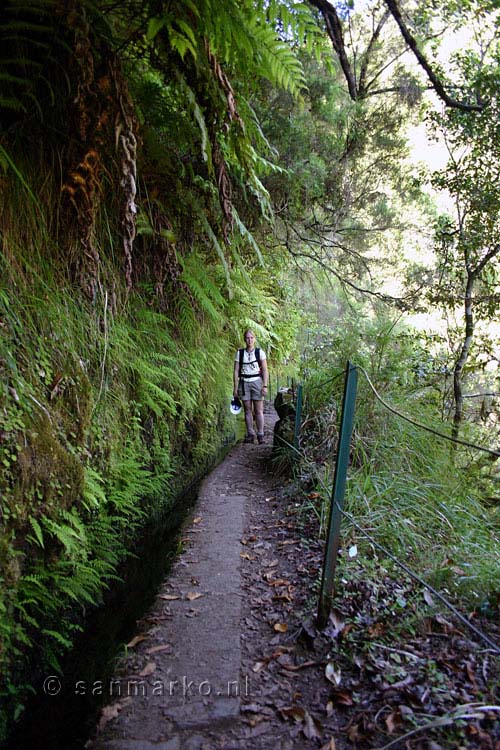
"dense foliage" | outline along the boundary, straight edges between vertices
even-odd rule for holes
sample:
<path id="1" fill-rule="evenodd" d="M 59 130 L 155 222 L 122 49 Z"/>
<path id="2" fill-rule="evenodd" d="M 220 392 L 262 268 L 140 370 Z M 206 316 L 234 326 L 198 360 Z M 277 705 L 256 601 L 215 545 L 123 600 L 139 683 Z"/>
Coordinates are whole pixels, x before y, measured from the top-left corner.
<path id="1" fill-rule="evenodd" d="M 476 308 L 485 323 L 491 319 L 497 294 L 498 230 L 498 52 L 494 9 L 485 2 L 409 6 L 404 21 L 394 0 L 355 11 L 344 3 L 234 0 L 129 0 L 118 4 L 104 0 L 9 0 L 0 7 L 0 442 L 0 655 L 5 703 L 0 729 L 22 712 L 31 672 L 43 663 L 54 666 L 85 619 L 86 608 L 98 605 L 143 525 L 165 517 L 178 491 L 214 456 L 226 431 L 225 405 L 230 388 L 230 360 L 245 327 L 253 327 L 275 370 L 300 349 L 312 384 L 341 370 L 343 358 L 355 352 L 382 388 L 395 386 L 394 398 L 412 400 L 431 422 L 454 411 L 456 432 L 468 414 L 460 399 L 465 366 L 497 357 L 493 333 L 476 356 L 469 336 L 465 360 L 456 333 L 443 336 L 450 348 L 430 337 L 410 346 L 411 334 L 389 336 L 381 301 L 403 310 L 456 309 L 470 274 L 480 294 Z M 367 498 L 381 498 L 380 532 L 421 554 L 420 541 L 409 535 L 425 481 L 443 515 L 446 495 L 462 489 L 448 513 L 458 520 L 465 497 L 476 516 L 485 519 L 480 543 L 469 526 L 465 544 L 478 550 L 471 564 L 486 596 L 494 591 L 490 553 L 493 511 L 482 509 L 480 493 L 495 494 L 492 464 L 478 462 L 471 480 L 464 460 L 452 486 L 444 481 L 449 459 L 437 450 L 426 461 L 413 432 L 392 433 L 372 406 L 367 392 L 352 493 L 361 518 Z M 434 185 L 452 193 L 457 215 L 440 217 L 408 149 L 406 129 L 429 111 L 435 133 L 439 127 L 462 155 L 434 178 Z M 459 29 L 476 17 L 483 20 L 480 51 L 459 53 L 455 66 L 445 72 L 435 58 L 441 23 Z M 394 483 L 404 470 L 407 479 L 396 490 L 405 518 L 395 530 L 384 525 Z M 339 393 L 327 387 L 309 403 L 314 413 L 334 415 Z M 407 48 L 416 54 L 425 76 L 401 61 Z M 428 80 L 444 105 L 443 112 L 424 96 Z M 425 242 L 437 251 L 427 266 L 417 253 Z M 458 549 L 455 530 L 443 542 L 443 553 Z M 494 403 L 490 410 L 485 441 L 497 427 Z M 459 384 L 451 395 L 446 377 L 454 367 Z M 422 368 L 430 378 L 425 388 L 415 374 Z M 330 421 L 324 441 L 335 441 Z M 430 281 L 433 288 L 424 296 L 421 283 Z M 360 305 L 360 294 L 376 302 Z"/>

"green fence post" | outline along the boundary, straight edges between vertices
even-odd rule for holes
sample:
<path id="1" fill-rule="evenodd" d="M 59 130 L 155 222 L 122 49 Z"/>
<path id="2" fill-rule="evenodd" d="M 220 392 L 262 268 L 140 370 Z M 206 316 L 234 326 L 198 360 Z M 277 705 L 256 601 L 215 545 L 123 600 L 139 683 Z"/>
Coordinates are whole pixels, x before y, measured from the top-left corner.
<path id="1" fill-rule="evenodd" d="M 354 365 L 348 361 L 346 367 L 340 431 L 333 485 L 328 527 L 328 535 L 325 551 L 318 609 L 317 622 L 319 628 L 324 628 L 328 620 L 334 588 L 334 578 L 340 538 L 340 528 L 345 491 L 351 439 L 354 419 L 357 384 L 357 371 Z"/>
<path id="2" fill-rule="evenodd" d="M 299 447 L 299 441 L 301 421 L 302 403 L 302 392 L 303 388 L 300 383 L 297 387 L 297 393 L 295 413 L 294 441 L 294 446 L 298 451 Z"/>

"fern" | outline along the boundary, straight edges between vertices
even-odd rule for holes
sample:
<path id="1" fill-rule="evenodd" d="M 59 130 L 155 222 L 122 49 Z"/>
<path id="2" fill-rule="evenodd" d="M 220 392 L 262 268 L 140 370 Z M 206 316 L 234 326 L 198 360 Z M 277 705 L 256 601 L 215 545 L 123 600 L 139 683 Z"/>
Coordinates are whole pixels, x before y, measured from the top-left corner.
<path id="1" fill-rule="evenodd" d="M 208 317 L 211 322 L 216 326 L 221 325 L 224 319 L 223 311 L 225 306 L 225 301 L 216 284 L 210 276 L 209 271 L 200 255 L 196 253 L 191 253 L 187 258 L 182 259 L 183 269 L 182 279 L 188 286 L 195 299 L 202 314 Z"/>
<path id="2" fill-rule="evenodd" d="M 236 210 L 233 207 L 233 216 L 236 224 L 240 232 L 241 237 L 245 239 L 255 252 L 256 255 L 261 266 L 264 267 L 265 265 L 264 259 L 261 251 L 251 232 L 245 226 L 241 220 Z"/>
<path id="3" fill-rule="evenodd" d="M 41 634 L 48 636 L 57 642 L 61 646 L 65 649 L 69 649 L 73 645 L 72 641 L 67 638 L 65 638 L 62 634 L 57 631 L 45 628 L 41 630 Z"/>
<path id="4" fill-rule="evenodd" d="M 29 521 L 33 529 L 35 534 L 35 538 L 31 537 L 27 537 L 29 541 L 35 541 L 39 546 L 43 548 L 45 546 L 44 543 L 42 528 L 38 522 L 34 517 L 30 517 Z"/>
<path id="5" fill-rule="evenodd" d="M 198 126 L 201 138 L 201 149 L 203 158 L 207 165 L 210 173 L 213 173 L 212 152 L 211 145 L 205 120 L 203 113 L 197 101 L 195 93 L 187 83 L 183 75 L 177 70 L 177 78 L 179 82 L 181 90 L 184 94 Z"/>
<path id="6" fill-rule="evenodd" d="M 54 49 L 62 49 L 64 42 L 57 29 L 57 8 L 55 0 L 27 0 L 23 2 L 6 2 L 0 15 L 0 36 L 2 40 L 2 48 L 0 52 L 0 108 L 12 112 L 31 111 L 33 104 L 43 118 L 44 108 L 42 102 L 48 91 L 54 102 L 56 98 L 51 82 L 43 76 L 44 70 L 54 65 L 55 59 L 52 55 Z"/>
<path id="7" fill-rule="evenodd" d="M 220 260 L 225 273 L 225 276 L 229 299 L 231 299 L 233 294 L 233 287 L 231 279 L 229 266 L 227 260 L 216 236 L 205 215 L 202 212 L 199 217 L 214 248 Z"/>
<path id="8" fill-rule="evenodd" d="M 97 471 L 90 467 L 86 467 L 83 491 L 83 495 L 84 507 L 88 510 L 94 510 L 106 504 L 106 496 L 103 487 L 103 483 L 104 481 Z"/>

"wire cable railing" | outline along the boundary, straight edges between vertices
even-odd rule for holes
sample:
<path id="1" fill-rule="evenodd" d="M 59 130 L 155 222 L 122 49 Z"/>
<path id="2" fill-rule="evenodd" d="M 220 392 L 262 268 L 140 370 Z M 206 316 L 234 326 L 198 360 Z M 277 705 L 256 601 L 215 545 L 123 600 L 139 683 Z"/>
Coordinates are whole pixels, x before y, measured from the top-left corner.
<path id="1" fill-rule="evenodd" d="M 337 481 L 338 457 L 337 453 L 334 483 L 330 515 L 338 514 L 338 517 L 344 517 L 377 549 L 390 559 L 409 576 L 430 592 L 463 624 L 487 645 L 496 654 L 500 654 L 500 647 L 485 633 L 460 612 L 455 605 L 450 602 L 446 596 L 429 583 L 377 540 L 365 529 L 359 524 L 351 514 L 345 511 L 335 494 L 335 485 Z M 390 412 L 420 429 L 424 430 L 440 438 L 471 448 L 485 452 L 496 457 L 500 457 L 500 452 L 471 442 L 455 438 L 425 425 L 413 419 L 389 404 L 381 397 L 364 368 L 359 365 L 348 363 L 341 423 L 341 432 L 343 427 L 348 386 L 349 369 L 361 372 L 378 401 Z M 296 438 L 293 445 L 283 437 L 280 437 L 281 444 L 293 452 L 295 456 L 307 462 L 308 458 Z M 339 373 L 323 383 L 312 387 L 316 388 L 338 379 Z M 323 575 L 324 580 L 327 566 L 328 544 L 327 545 Z M 338 538 L 333 547 L 335 558 L 338 550 Z M 321 612 L 321 599 L 324 595 L 323 590 L 320 596 L 320 605 L 319 612 Z M 338 537 L 340 527 L 340 521 L 338 521 L 339 528 L 335 531 Z M 332 579 L 335 568 L 334 563 L 331 571 Z M 329 590 L 333 591 L 333 582 L 330 581 L 331 586 Z M 321 481 L 324 490 L 328 490 Z M 339 438 L 339 445 L 342 437 L 342 433 Z M 349 434 L 347 443 L 352 435 Z M 322 620 L 320 614 L 317 619 Z M 355 409 L 353 400 L 352 409 Z"/>
<path id="2" fill-rule="evenodd" d="M 428 432 L 453 443 L 485 452 L 497 458 L 500 458 L 500 451 L 491 449 L 480 445 L 451 436 L 434 429 L 415 420 L 404 414 L 389 404 L 382 398 L 373 384 L 365 369 L 359 365 L 354 365 L 364 376 L 368 384 L 378 401 L 388 410 L 400 418 L 417 427 Z"/>

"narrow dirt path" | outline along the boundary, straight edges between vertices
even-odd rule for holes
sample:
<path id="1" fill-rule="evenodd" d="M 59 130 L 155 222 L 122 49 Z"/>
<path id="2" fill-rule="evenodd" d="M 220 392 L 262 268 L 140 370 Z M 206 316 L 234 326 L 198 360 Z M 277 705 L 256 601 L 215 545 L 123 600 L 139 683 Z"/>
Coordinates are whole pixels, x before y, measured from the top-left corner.
<path id="1" fill-rule="evenodd" d="M 89 750 L 334 750 L 386 748 L 414 750 L 448 750 L 459 747 L 481 750 L 499 750 L 500 740 L 496 711 L 477 716 L 459 728 L 451 725 L 447 739 L 439 722 L 459 705 L 479 701 L 494 704 L 496 671 L 491 654 L 433 608 L 423 611 L 424 595 L 413 582 L 402 575 L 391 577 L 381 564 L 369 574 L 357 559 L 345 559 L 341 579 L 342 597 L 338 597 L 326 629 L 319 633 L 313 623 L 323 551 L 318 532 L 318 518 L 296 485 L 276 481 L 269 469 L 274 411 L 266 404 L 266 445 L 237 445 L 203 483 L 195 512 L 186 526 L 183 549 L 152 608 L 138 624 L 137 632 L 107 689 L 110 697 Z M 309 501 L 318 495 L 313 492 L 306 496 Z"/>
<path id="2" fill-rule="evenodd" d="M 121 661 L 108 687 L 111 702 L 104 708 L 95 739 L 87 744 L 91 750 L 205 750 L 215 748 L 307 748 L 309 744 L 292 712 L 288 718 L 285 710 L 293 704 L 298 674 L 285 669 L 291 665 L 289 635 L 278 608 L 291 608 L 292 598 L 288 592 L 287 549 L 298 541 L 288 539 L 286 519 L 281 518 L 274 480 L 268 470 L 274 424 L 277 418 L 272 407 L 266 404 L 266 445 L 237 445 L 202 484 L 197 505 L 183 539 L 183 550 L 159 592 L 155 604 L 138 625 L 137 636 L 131 641 L 129 655 Z M 271 660 L 283 675 L 273 678 L 271 670 L 262 668 Z"/>

